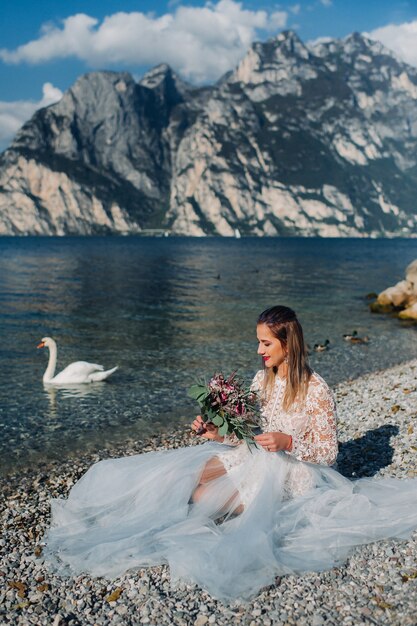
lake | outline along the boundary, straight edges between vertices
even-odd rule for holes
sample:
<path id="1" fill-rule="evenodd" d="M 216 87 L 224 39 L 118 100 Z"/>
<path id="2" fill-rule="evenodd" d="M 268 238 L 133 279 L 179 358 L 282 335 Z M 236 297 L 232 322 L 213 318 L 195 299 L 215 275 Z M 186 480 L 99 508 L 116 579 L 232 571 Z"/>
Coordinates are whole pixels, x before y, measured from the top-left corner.
<path id="1" fill-rule="evenodd" d="M 275 303 L 294 307 L 303 325 L 309 345 L 330 340 L 329 351 L 311 354 L 312 366 L 332 384 L 415 357 L 417 353 L 417 326 L 388 317 L 370 314 L 366 294 L 380 291 L 404 277 L 405 266 L 417 257 L 417 240 L 260 238 L 154 238 L 137 237 L 69 238 L 0 238 L 0 471 L 123 440 L 126 436 L 142 438 L 160 430 L 170 430 L 190 420 L 197 410 L 186 394 L 187 387 L 198 378 L 210 376 L 213 372 L 238 370 L 248 381 L 259 367 L 255 326 L 258 313 Z M 119 369 L 108 382 L 65 389 L 45 389 L 41 379 L 47 364 L 47 352 L 35 348 L 43 336 L 52 336 L 58 343 L 58 371 L 76 359 L 97 362 L 108 368 L 118 365 Z M 342 336 L 354 330 L 371 338 L 367 345 L 349 345 Z"/>

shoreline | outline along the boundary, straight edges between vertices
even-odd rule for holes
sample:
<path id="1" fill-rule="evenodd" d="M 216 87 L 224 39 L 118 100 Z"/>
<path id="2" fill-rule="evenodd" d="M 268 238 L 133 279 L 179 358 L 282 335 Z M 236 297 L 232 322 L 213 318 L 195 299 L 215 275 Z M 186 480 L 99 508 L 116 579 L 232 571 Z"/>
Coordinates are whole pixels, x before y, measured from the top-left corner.
<path id="1" fill-rule="evenodd" d="M 45 473 L 46 468 L 73 461 L 85 460 L 91 464 L 97 460 L 111 457 L 144 452 L 163 448 L 163 446 L 172 447 L 178 447 L 178 445 L 193 445 L 194 437 L 191 433 L 187 433 L 187 423 L 185 419 L 175 430 L 168 430 L 162 429 L 155 434 L 143 436 L 138 439 L 129 435 L 115 443 L 109 443 L 105 441 L 99 441 L 95 436 L 91 440 L 90 445 L 86 445 L 79 448 L 64 449 L 60 458 L 51 458 L 45 459 L 37 458 L 28 460 L 26 464 L 22 462 L 16 463 L 8 468 L 0 468 L 0 492 L 10 480 L 15 481 L 24 475 L 34 473 L 37 469 L 41 473 Z M 417 363 L 417 358 L 400 362 L 389 367 L 370 371 L 352 378 L 348 378 L 330 385 L 336 396 L 339 387 L 390 371 L 396 368 Z M 110 431 L 108 438 L 112 437 Z M 125 426 L 126 431 L 130 429 Z"/>
<path id="2" fill-rule="evenodd" d="M 0 478 L 0 488 L 4 496 L 1 512 L 3 532 L 0 542 L 0 577 L 5 583 L 5 591 L 0 591 L 0 614 L 5 624 L 98 624 L 138 624 L 163 625 L 246 624 L 250 626 L 280 624 L 312 625 L 365 624 L 415 625 L 415 605 L 417 601 L 417 532 L 407 541 L 383 541 L 356 549 L 345 564 L 326 572 L 284 577 L 247 604 L 228 607 L 215 600 L 195 586 L 181 584 L 174 590 L 170 588 L 168 567 L 161 566 L 130 572 L 112 582 L 83 576 L 61 579 L 49 573 L 42 565 L 40 544 L 49 520 L 49 498 L 66 495 L 71 487 L 91 464 L 101 459 L 187 445 L 199 445 L 199 440 L 183 427 L 172 433 L 161 433 L 151 438 L 107 446 L 96 452 L 88 451 L 56 461 L 49 461 L 24 470 L 13 471 Z M 333 386 L 338 407 L 340 451 L 338 459 L 339 471 L 347 477 L 376 476 L 417 477 L 417 358 L 383 370 L 379 370 Z"/>

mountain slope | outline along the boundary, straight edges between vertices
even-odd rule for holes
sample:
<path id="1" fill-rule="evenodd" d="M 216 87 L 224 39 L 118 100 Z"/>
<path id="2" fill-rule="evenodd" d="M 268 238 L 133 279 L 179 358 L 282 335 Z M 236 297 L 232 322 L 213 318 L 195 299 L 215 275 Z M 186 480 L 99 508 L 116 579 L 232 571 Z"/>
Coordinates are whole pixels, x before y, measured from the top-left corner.
<path id="1" fill-rule="evenodd" d="M 358 34 L 308 47 L 293 32 L 285 32 L 266 42 L 254 44 L 236 69 L 211 87 L 196 88 L 181 81 L 167 65 L 157 66 L 136 83 L 128 73 L 98 72 L 81 77 L 57 104 L 39 111 L 22 127 L 10 148 L 0 157 L 0 234 L 56 234 L 116 232 L 138 232 L 144 228 L 164 227 L 183 235 L 233 235 L 235 227 L 250 235 L 390 236 L 415 234 L 417 215 L 414 199 L 417 181 L 417 70 L 399 61 L 390 51 Z"/>

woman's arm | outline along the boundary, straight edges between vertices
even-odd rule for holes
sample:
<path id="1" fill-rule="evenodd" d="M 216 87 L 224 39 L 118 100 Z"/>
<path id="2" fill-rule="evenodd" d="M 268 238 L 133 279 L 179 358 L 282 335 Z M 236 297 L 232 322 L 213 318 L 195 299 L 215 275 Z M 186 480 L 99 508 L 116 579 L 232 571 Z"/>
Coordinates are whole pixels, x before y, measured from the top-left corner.
<path id="1" fill-rule="evenodd" d="M 265 432 L 254 437 L 257 444 L 259 444 L 266 450 L 270 452 L 285 451 L 291 451 L 293 438 L 292 436 L 281 432 Z"/>
<path id="2" fill-rule="evenodd" d="M 332 393 L 325 383 L 313 384 L 306 399 L 306 423 L 304 432 L 293 435 L 292 448 L 287 452 L 299 460 L 326 465 L 332 465 L 336 460 L 338 452 L 338 447 L 336 425 L 336 406 Z"/>
<path id="3" fill-rule="evenodd" d="M 336 428 L 336 406 L 330 390 L 324 382 L 314 381 L 309 389 L 305 404 L 305 418 L 299 432 L 292 435 L 281 432 L 266 432 L 255 437 L 256 442 L 270 452 L 284 451 L 302 461 L 326 465 L 332 465 L 336 460 L 338 452 L 338 446 Z"/>

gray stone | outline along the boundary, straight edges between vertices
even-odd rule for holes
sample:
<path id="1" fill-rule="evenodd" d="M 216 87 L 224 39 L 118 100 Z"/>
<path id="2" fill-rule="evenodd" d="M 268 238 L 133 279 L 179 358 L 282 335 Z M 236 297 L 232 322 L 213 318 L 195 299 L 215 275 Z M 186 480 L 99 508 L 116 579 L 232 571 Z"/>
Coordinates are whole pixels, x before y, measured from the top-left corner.
<path id="1" fill-rule="evenodd" d="M 1 611 L 22 625 L 61 626 L 80 623 L 99 626 L 140 624 L 190 626 L 198 619 L 205 620 L 203 624 L 255 626 L 312 625 L 322 617 L 326 626 L 388 623 L 392 626 L 415 626 L 415 606 L 414 579 L 404 580 L 401 576 L 414 574 L 417 549 L 417 532 L 407 541 L 382 541 L 357 548 L 350 556 L 346 563 L 328 572 L 283 576 L 278 586 L 272 586 L 248 603 L 229 607 L 214 599 L 196 586 L 181 584 L 175 590 L 170 587 L 169 567 L 163 566 L 154 567 L 134 573 L 130 572 L 115 582 L 87 576 L 60 577 L 48 571 L 41 558 L 31 562 L 34 546 L 26 531 L 35 528 L 42 538 L 48 524 L 47 508 L 39 506 L 38 494 L 25 488 L 40 475 L 39 468 L 35 467 L 0 479 L 0 492 L 7 497 L 0 499 L 0 516 L 5 544 L 0 549 Z M 368 458 L 373 452 L 377 461 L 382 452 L 377 439 L 369 439 L 366 455 L 346 455 L 341 445 L 341 466 L 350 476 L 353 470 L 360 476 L 365 461 L 375 474 L 376 481 L 381 476 L 407 477 L 410 472 L 417 472 L 417 456 L 412 448 L 414 435 L 407 432 L 416 415 L 416 399 L 417 359 L 408 363 L 337 385 L 336 391 L 340 419 L 339 436 L 342 443 L 355 440 L 388 424 L 395 425 L 399 432 L 391 437 L 392 457 L 387 465 Z M 174 434 L 152 442 L 129 444 L 102 450 L 99 456 L 88 453 L 52 464 L 48 469 L 50 495 L 55 495 L 66 485 L 68 478 L 78 475 L 100 458 L 140 452 L 143 448 L 164 449 L 177 445 L 188 445 L 191 437 L 187 431 L 179 431 Z M 20 581 L 27 585 L 26 599 L 19 598 L 16 590 L 7 586 L 10 581 Z M 124 589 L 118 601 L 111 606 L 104 598 L 118 586 Z M 19 494 L 19 506 L 9 506 L 15 494 Z M 46 582 L 50 588 L 41 594 L 36 588 Z M 375 600 L 393 605 L 390 609 L 381 608 Z M 401 406 L 401 410 L 392 413 L 391 406 Z M 37 599 L 34 604 L 25 605 L 29 598 Z M 144 593 L 133 593 L 141 587 Z M 20 521 L 14 526 L 16 515 Z"/>

